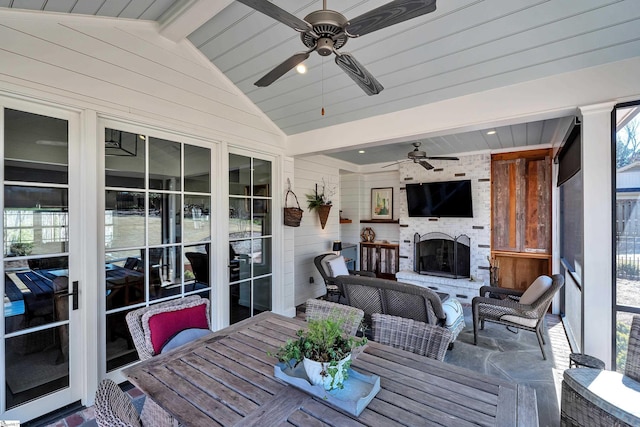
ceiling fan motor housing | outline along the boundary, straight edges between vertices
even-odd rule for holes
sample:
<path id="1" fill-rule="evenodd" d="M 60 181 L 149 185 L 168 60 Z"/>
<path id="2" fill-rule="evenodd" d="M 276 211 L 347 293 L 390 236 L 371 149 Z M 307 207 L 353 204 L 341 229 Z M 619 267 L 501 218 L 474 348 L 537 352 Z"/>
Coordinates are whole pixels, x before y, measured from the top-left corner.
<path id="1" fill-rule="evenodd" d="M 338 12 L 330 10 L 317 10 L 307 15 L 304 20 L 313 26 L 313 33 L 307 32 L 301 33 L 301 39 L 304 45 L 310 48 L 317 46 L 317 52 L 322 56 L 327 56 L 333 53 L 333 49 L 339 49 L 346 44 L 348 38 L 344 31 L 345 26 L 348 24 L 348 19 Z M 315 38 L 316 34 L 319 38 Z"/>

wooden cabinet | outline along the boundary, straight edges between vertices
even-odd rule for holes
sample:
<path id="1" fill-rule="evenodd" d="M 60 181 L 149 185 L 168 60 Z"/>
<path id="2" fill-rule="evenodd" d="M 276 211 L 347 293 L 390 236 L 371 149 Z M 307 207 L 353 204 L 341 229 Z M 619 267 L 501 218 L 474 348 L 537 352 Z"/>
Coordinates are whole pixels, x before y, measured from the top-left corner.
<path id="1" fill-rule="evenodd" d="M 492 190 L 491 202 L 492 222 L 492 256 L 496 261 L 498 268 L 498 278 L 500 286 L 524 290 L 539 274 L 550 274 L 551 242 L 551 149 L 544 149 L 510 153 L 496 154 L 492 156 L 491 174 Z"/>
<path id="2" fill-rule="evenodd" d="M 365 271 L 370 271 L 376 273 L 376 277 L 395 280 L 395 273 L 399 271 L 399 244 L 378 242 L 360 242 L 360 270 Z"/>

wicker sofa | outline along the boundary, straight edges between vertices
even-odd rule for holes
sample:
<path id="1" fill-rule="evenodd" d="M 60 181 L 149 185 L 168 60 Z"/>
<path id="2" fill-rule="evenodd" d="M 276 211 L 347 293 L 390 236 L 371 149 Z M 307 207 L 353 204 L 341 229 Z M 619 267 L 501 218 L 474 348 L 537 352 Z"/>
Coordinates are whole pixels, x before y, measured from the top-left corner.
<path id="1" fill-rule="evenodd" d="M 630 331 L 626 362 L 624 374 L 616 372 L 591 368 L 581 368 L 569 369 L 565 371 L 562 387 L 561 410 L 561 425 L 586 427 L 597 426 L 640 426 L 640 316 L 634 316 Z"/>
<path id="2" fill-rule="evenodd" d="M 363 310 L 365 314 L 365 324 L 372 325 L 371 314 L 378 313 L 401 317 L 447 328 L 452 332 L 452 343 L 464 326 L 464 318 L 460 304 L 454 299 L 449 299 L 446 303 L 448 307 L 443 307 L 443 303 L 438 295 L 433 290 L 415 285 L 389 280 L 371 277 L 350 275 L 348 276 L 338 276 L 335 280 L 343 290 L 346 300 L 346 304 Z"/>

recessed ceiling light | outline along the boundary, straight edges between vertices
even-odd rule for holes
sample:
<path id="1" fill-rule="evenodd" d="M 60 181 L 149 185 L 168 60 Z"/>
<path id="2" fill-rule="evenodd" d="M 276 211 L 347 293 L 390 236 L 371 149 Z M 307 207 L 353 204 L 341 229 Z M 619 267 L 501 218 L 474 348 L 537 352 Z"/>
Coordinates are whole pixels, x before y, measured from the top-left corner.
<path id="1" fill-rule="evenodd" d="M 359 150 L 358 153 L 363 154 L 365 153 L 365 150 Z"/>
<path id="2" fill-rule="evenodd" d="M 301 74 L 305 74 L 307 70 L 307 68 L 305 64 L 303 62 L 296 67 L 296 71 Z"/>
<path id="3" fill-rule="evenodd" d="M 496 131 L 494 130 L 489 130 L 491 131 L 487 131 L 487 135 L 491 135 L 496 134 Z"/>

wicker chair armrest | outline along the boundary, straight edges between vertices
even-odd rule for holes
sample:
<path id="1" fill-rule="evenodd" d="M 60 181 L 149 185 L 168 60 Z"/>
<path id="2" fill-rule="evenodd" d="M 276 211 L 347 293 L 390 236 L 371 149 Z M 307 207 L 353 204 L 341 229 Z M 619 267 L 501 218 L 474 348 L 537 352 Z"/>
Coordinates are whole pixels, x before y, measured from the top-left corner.
<path id="1" fill-rule="evenodd" d="M 376 274 L 373 272 L 367 271 L 353 270 L 349 270 L 349 274 L 352 275 L 370 277 L 376 277 Z"/>
<path id="2" fill-rule="evenodd" d="M 520 297 L 524 292 L 522 291 L 506 288 L 487 286 L 482 286 L 480 289 L 480 296 L 485 298 L 487 294 L 490 293 L 509 296 Z"/>

